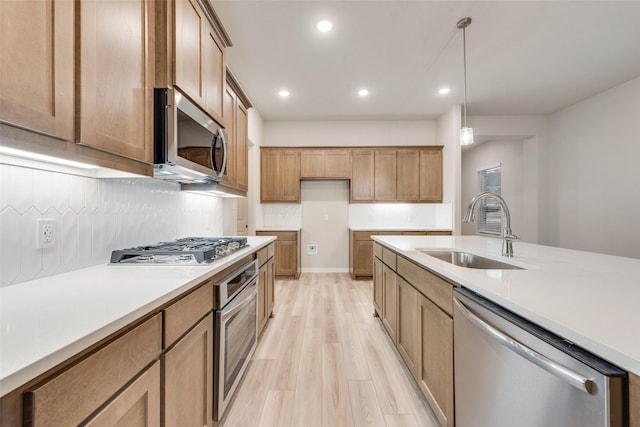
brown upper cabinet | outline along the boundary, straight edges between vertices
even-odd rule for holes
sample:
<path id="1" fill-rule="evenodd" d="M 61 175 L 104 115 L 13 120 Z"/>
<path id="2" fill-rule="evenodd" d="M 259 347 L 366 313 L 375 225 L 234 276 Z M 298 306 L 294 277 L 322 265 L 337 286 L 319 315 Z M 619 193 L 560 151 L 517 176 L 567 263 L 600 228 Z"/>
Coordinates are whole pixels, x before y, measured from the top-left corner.
<path id="1" fill-rule="evenodd" d="M 51 2 L 0 1 L 0 10 L 0 120 L 72 142 L 74 136 L 74 3 L 70 1 Z"/>
<path id="2" fill-rule="evenodd" d="M 370 150 L 366 150 L 362 151 L 358 150 L 352 152 L 352 163 L 351 192 L 351 202 L 368 202 L 374 200 L 374 152 Z"/>
<path id="3" fill-rule="evenodd" d="M 250 102 L 229 70 L 227 70 L 227 74 L 223 106 L 223 115 L 227 132 L 228 154 L 228 180 L 223 185 L 239 191 L 241 195 L 245 195 L 248 188 L 248 108 L 252 107 Z"/>
<path id="4" fill-rule="evenodd" d="M 349 179 L 351 176 L 351 154 L 349 150 L 339 149 L 321 149 L 312 148 L 308 149 L 301 149 L 300 160 L 301 164 L 300 171 L 301 179 Z"/>
<path id="5" fill-rule="evenodd" d="M 351 202 L 442 202 L 442 147 L 438 146 L 432 147 L 396 148 L 369 150 L 354 149 L 352 156 Z"/>
<path id="6" fill-rule="evenodd" d="M 300 150 L 276 149 L 264 147 L 261 150 L 261 203 L 268 203 L 272 202 L 276 203 L 281 202 L 300 203 Z"/>
<path id="7" fill-rule="evenodd" d="M 79 73 L 77 106 L 79 110 L 79 143 L 104 151 L 149 163 L 153 163 L 153 90 L 155 83 L 154 6 L 156 2 L 152 0 L 128 0 L 124 1 L 79 1 L 80 32 Z"/>
<path id="8" fill-rule="evenodd" d="M 262 182 L 261 195 L 261 202 L 299 202 L 299 179 L 350 179 L 350 202 L 442 202 L 442 146 L 422 146 L 420 147 L 374 147 L 330 148 L 306 147 L 301 148 L 269 147 L 269 164 L 262 168 L 261 177 Z M 279 151 L 299 154 L 299 174 L 296 179 L 297 168 L 281 172 L 276 166 Z M 284 185 L 288 188 L 284 190 L 277 186 Z M 266 160 L 263 148 L 263 166 Z"/>
<path id="9" fill-rule="evenodd" d="M 173 65 L 173 75 L 168 77 L 180 90 L 208 113 L 215 120 L 219 123 L 223 123 L 223 104 L 225 81 L 225 72 L 224 51 L 226 47 L 231 45 L 227 35 L 215 16 L 213 10 L 196 0 L 174 0 L 173 17 L 168 20 L 172 31 L 168 31 L 174 43 L 168 42 L 172 55 L 166 55 L 173 60 L 167 63 Z M 168 13 L 173 12 L 169 6 Z"/>

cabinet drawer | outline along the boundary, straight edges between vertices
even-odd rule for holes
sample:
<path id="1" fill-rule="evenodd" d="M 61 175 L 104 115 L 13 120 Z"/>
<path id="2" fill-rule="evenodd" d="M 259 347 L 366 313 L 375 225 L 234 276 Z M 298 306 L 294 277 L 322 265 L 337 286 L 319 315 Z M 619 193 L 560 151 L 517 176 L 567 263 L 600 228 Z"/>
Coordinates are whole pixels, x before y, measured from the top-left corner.
<path id="1" fill-rule="evenodd" d="M 261 266 L 268 260 L 268 247 L 264 247 L 257 252 L 257 257 L 258 265 Z"/>
<path id="2" fill-rule="evenodd" d="M 382 258 L 383 262 L 393 270 L 395 271 L 396 269 L 396 254 L 393 252 L 385 248 L 382 248 Z"/>
<path id="3" fill-rule="evenodd" d="M 275 245 L 276 244 L 272 243 L 267 246 L 261 249 L 257 252 L 257 258 L 259 266 L 261 266 L 271 258 L 274 256 L 275 252 Z"/>
<path id="4" fill-rule="evenodd" d="M 453 285 L 446 281 L 416 265 L 402 257 L 398 257 L 397 262 L 397 271 L 399 275 L 405 278 L 408 282 L 450 316 L 452 316 L 453 310 Z"/>
<path id="5" fill-rule="evenodd" d="M 354 240 L 360 240 L 358 241 L 367 240 L 371 240 L 371 235 L 373 235 L 377 234 L 377 233 L 369 231 L 355 231 L 353 232 Z"/>
<path id="6" fill-rule="evenodd" d="M 78 425 L 155 359 L 159 356 L 161 349 L 161 315 L 157 314 L 121 337 L 103 347 L 59 375 L 39 386 L 25 392 L 24 409 L 25 426 L 63 426 Z"/>
<path id="7" fill-rule="evenodd" d="M 382 260 L 383 258 L 383 247 L 379 244 L 374 242 L 373 252 L 376 257 Z"/>
<path id="8" fill-rule="evenodd" d="M 182 298 L 164 310 L 164 347 L 167 348 L 172 344 L 190 328 L 198 322 L 204 315 L 213 310 L 213 286 L 210 281 Z"/>

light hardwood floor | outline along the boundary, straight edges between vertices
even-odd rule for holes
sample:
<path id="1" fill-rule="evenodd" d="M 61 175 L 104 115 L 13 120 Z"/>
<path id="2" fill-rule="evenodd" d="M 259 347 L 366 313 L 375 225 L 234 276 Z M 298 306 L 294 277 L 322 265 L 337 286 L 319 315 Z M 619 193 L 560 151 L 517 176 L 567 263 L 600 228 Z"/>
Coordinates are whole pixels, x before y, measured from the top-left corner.
<path id="1" fill-rule="evenodd" d="M 224 427 L 351 426 L 397 426 L 436 427 L 438 424 L 394 348 L 379 319 L 373 316 L 372 281 L 352 281 L 347 274 L 304 273 L 299 280 L 278 280 L 275 284 L 276 299 L 275 314 L 264 331 L 250 366 L 225 417 L 219 425 Z"/>

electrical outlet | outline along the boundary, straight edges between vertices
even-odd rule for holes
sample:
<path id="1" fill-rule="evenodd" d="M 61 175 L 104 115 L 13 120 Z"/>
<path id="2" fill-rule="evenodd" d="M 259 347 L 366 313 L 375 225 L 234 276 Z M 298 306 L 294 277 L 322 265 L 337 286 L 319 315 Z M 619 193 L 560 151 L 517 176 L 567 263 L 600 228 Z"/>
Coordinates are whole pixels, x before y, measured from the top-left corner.
<path id="1" fill-rule="evenodd" d="M 307 255 L 317 255 L 318 253 L 318 245 L 316 244 L 308 244 L 307 247 Z"/>
<path id="2" fill-rule="evenodd" d="M 56 238 L 56 219 L 38 219 L 36 222 L 36 248 L 46 248 L 55 246 Z"/>

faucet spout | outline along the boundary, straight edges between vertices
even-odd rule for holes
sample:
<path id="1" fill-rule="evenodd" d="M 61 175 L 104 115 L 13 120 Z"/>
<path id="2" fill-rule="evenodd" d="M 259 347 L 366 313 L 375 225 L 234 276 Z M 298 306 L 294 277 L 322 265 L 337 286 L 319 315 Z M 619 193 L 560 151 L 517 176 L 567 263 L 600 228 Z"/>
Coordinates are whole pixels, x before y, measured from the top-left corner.
<path id="1" fill-rule="evenodd" d="M 520 239 L 515 235 L 514 235 L 511 229 L 509 209 L 504 199 L 500 196 L 494 193 L 488 192 L 484 192 L 474 197 L 469 204 L 466 212 L 462 220 L 467 223 L 472 223 L 475 219 L 475 208 L 477 203 L 482 199 L 489 198 L 496 200 L 500 205 L 503 213 L 504 225 L 502 235 L 503 241 L 502 256 L 513 257 L 513 240 Z"/>

